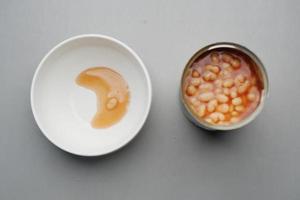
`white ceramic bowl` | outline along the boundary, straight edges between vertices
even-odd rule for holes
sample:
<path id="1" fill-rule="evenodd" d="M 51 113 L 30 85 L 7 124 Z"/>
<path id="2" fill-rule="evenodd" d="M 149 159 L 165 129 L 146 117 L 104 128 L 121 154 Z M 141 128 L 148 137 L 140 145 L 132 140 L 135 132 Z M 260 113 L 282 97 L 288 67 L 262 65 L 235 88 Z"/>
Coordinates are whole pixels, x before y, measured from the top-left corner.
<path id="1" fill-rule="evenodd" d="M 77 155 L 86 156 L 97 156 L 106 154 L 117 150 L 124 146 L 135 137 L 142 127 L 148 115 L 150 108 L 152 95 L 151 82 L 145 66 L 139 57 L 133 50 L 123 43 L 111 37 L 100 35 L 82 35 L 73 37 L 62 42 L 56 46 L 43 58 L 34 75 L 31 88 L 31 105 L 35 120 L 45 136 L 54 144 L 58 147 L 66 151 Z M 94 93 L 84 88 L 78 86 L 75 81 L 78 74 L 87 68 L 96 66 L 108 66 L 120 73 L 128 83 L 130 94 L 130 101 L 127 112 L 121 121 L 110 127 L 105 129 L 95 129 L 91 127 L 90 122 L 96 111 L 96 97 Z"/>

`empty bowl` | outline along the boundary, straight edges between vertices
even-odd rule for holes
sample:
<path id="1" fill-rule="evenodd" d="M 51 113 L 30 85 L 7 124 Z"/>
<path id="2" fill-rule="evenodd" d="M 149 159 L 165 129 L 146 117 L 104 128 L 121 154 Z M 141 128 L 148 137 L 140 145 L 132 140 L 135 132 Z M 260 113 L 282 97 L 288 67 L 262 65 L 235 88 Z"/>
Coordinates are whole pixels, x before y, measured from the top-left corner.
<path id="1" fill-rule="evenodd" d="M 111 37 L 100 35 L 79 35 L 66 40 L 56 46 L 43 58 L 34 75 L 31 88 L 31 105 L 34 117 L 43 134 L 54 144 L 58 147 L 70 153 L 83 156 L 97 156 L 107 154 L 117 150 L 124 146 L 136 136 L 145 122 L 149 112 L 151 104 L 152 91 L 150 78 L 146 68 L 139 56 L 130 48 L 125 44 Z M 76 78 L 81 72 L 90 67 L 96 66 L 104 66 L 109 67 L 121 74 L 128 84 L 130 95 L 130 101 L 128 105 L 126 114 L 119 122 L 107 128 L 96 129 L 91 126 L 91 121 L 97 109 L 96 96 L 93 92 L 77 85 Z"/>

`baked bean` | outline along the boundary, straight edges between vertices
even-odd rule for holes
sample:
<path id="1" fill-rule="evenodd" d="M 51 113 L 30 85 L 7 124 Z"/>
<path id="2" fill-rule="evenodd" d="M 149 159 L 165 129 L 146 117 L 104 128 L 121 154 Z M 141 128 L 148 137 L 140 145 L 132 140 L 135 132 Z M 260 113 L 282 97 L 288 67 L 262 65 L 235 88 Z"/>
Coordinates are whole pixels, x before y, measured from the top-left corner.
<path id="1" fill-rule="evenodd" d="M 208 112 L 212 112 L 216 110 L 215 109 L 216 107 L 212 104 L 208 104 L 207 107 Z"/>
<path id="2" fill-rule="evenodd" d="M 225 69 L 231 68 L 231 64 L 226 62 L 224 62 L 220 65 Z"/>
<path id="3" fill-rule="evenodd" d="M 244 106 L 242 105 L 237 105 L 239 106 L 235 106 L 235 110 L 239 112 L 245 111 L 244 110 Z"/>
<path id="4" fill-rule="evenodd" d="M 232 104 L 236 106 L 243 104 L 242 103 L 242 99 L 239 97 L 234 98 L 232 100 Z"/>
<path id="5" fill-rule="evenodd" d="M 250 101 L 255 101 L 259 95 L 259 92 L 256 86 L 252 86 L 249 90 L 249 93 L 247 95 L 247 99 Z"/>
<path id="6" fill-rule="evenodd" d="M 191 97 L 190 99 L 189 97 L 189 102 L 193 105 L 195 105 L 196 102 L 199 101 L 196 97 Z"/>
<path id="7" fill-rule="evenodd" d="M 233 58 L 235 59 L 232 59 L 230 63 L 231 63 L 232 67 L 236 69 L 240 68 L 241 64 L 240 60 L 237 58 Z"/>
<path id="8" fill-rule="evenodd" d="M 199 87 L 200 90 L 205 91 L 211 91 L 213 89 L 213 85 L 210 83 L 203 83 L 205 84 L 201 84 Z"/>
<path id="9" fill-rule="evenodd" d="M 205 69 L 216 74 L 220 72 L 220 70 L 218 66 L 212 65 L 207 65 L 206 64 Z"/>
<path id="10" fill-rule="evenodd" d="M 237 97 L 237 89 L 238 88 L 235 87 L 231 88 L 230 93 L 230 97 L 233 98 Z"/>
<path id="11" fill-rule="evenodd" d="M 223 86 L 224 87 L 229 88 L 233 86 L 234 82 L 233 79 L 226 79 L 225 81 L 224 79 Z"/>
<path id="12" fill-rule="evenodd" d="M 189 96 L 193 96 L 197 91 L 196 87 L 192 85 L 190 85 L 187 87 L 186 94 Z"/>
<path id="13" fill-rule="evenodd" d="M 229 105 L 227 104 L 221 104 L 217 107 L 217 111 L 223 113 L 227 113 L 229 110 Z"/>
<path id="14" fill-rule="evenodd" d="M 217 94 L 221 94 L 222 93 L 222 89 L 220 88 L 216 88 L 215 93 Z"/>
<path id="15" fill-rule="evenodd" d="M 207 108 L 208 112 L 212 112 L 215 111 L 216 108 L 218 104 L 217 100 L 213 99 L 214 100 L 210 100 L 207 105 Z"/>
<path id="16" fill-rule="evenodd" d="M 248 93 L 247 95 L 247 99 L 250 101 L 254 101 L 256 98 L 256 97 L 255 93 Z"/>
<path id="17" fill-rule="evenodd" d="M 205 102 L 207 102 L 213 99 L 214 97 L 214 93 L 212 92 L 207 92 L 200 94 L 198 97 L 199 100 Z"/>
<path id="18" fill-rule="evenodd" d="M 224 70 L 220 72 L 219 76 L 222 78 L 226 79 L 227 78 L 231 78 L 231 72 L 230 74 L 229 70 Z"/>
<path id="19" fill-rule="evenodd" d="M 192 77 L 195 78 L 200 77 L 200 73 L 196 70 L 193 70 L 192 73 Z"/>
<path id="20" fill-rule="evenodd" d="M 206 105 L 205 104 L 201 104 L 199 107 L 198 113 L 199 117 L 203 117 L 205 115 L 206 109 Z"/>
<path id="21" fill-rule="evenodd" d="M 224 88 L 223 91 L 224 94 L 228 96 L 230 95 L 230 89 L 228 88 Z"/>
<path id="22" fill-rule="evenodd" d="M 250 83 L 247 79 L 243 84 L 238 87 L 238 93 L 241 94 L 245 93 L 249 87 L 250 85 Z"/>
<path id="23" fill-rule="evenodd" d="M 191 80 L 191 84 L 197 87 L 201 84 L 201 78 L 194 78 Z"/>
<path id="24" fill-rule="evenodd" d="M 246 78 L 245 77 L 244 75 L 240 74 L 236 76 L 235 79 L 235 83 L 237 86 L 244 82 Z"/>
<path id="25" fill-rule="evenodd" d="M 194 107 L 198 108 L 196 107 L 200 106 L 201 102 L 195 97 L 192 97 L 191 99 L 191 103 Z"/>
<path id="26" fill-rule="evenodd" d="M 206 119 L 205 117 L 205 121 L 210 124 L 214 123 L 213 122 L 211 118 L 207 117 Z"/>
<path id="27" fill-rule="evenodd" d="M 106 107 L 108 110 L 112 110 L 113 109 L 117 106 L 118 102 L 117 98 L 113 97 L 114 98 L 110 98 L 107 103 L 106 106 Z"/>
<path id="28" fill-rule="evenodd" d="M 214 52 L 215 53 L 211 53 L 210 59 L 211 57 L 211 62 L 214 64 L 218 64 L 219 62 L 219 57 L 218 53 Z"/>
<path id="29" fill-rule="evenodd" d="M 222 87 L 223 81 L 220 79 L 218 79 L 214 81 L 215 86 L 218 88 Z"/>
<path id="30" fill-rule="evenodd" d="M 236 111 L 232 111 L 231 114 L 231 116 L 235 116 L 235 117 L 239 115 L 240 114 Z"/>
<path id="31" fill-rule="evenodd" d="M 210 71 L 206 71 L 203 76 L 204 80 L 208 81 L 212 81 L 216 80 L 217 76 L 216 74 Z"/>
<path id="32" fill-rule="evenodd" d="M 223 94 L 219 94 L 216 96 L 217 100 L 221 103 L 225 103 L 228 102 L 229 98 L 225 95 Z"/>
<path id="33" fill-rule="evenodd" d="M 209 116 L 215 124 L 217 122 L 219 121 L 223 121 L 225 118 L 224 114 L 223 114 L 219 112 L 214 112 L 209 115 Z"/>
<path id="34" fill-rule="evenodd" d="M 224 114 L 220 113 L 218 114 L 219 116 L 219 120 L 224 121 L 225 119 L 225 118 Z"/>
<path id="35" fill-rule="evenodd" d="M 233 58 L 230 54 L 224 53 L 222 55 L 222 60 L 225 62 L 230 63 L 231 62 Z"/>

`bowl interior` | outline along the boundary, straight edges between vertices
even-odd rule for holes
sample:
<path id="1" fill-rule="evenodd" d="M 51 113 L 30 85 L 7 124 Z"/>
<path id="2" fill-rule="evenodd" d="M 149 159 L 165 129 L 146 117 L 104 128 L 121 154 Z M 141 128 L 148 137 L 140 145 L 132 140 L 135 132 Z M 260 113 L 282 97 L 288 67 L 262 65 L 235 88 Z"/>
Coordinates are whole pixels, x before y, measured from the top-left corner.
<path id="1" fill-rule="evenodd" d="M 151 88 L 149 76 L 142 62 L 139 58 L 132 50 L 122 43 L 114 39 L 104 36 L 94 36 L 84 36 L 72 38 L 58 45 L 47 54 L 40 64 L 33 79 L 31 98 L 32 107 L 35 118 L 42 131 L 50 141 L 62 149 L 71 153 L 87 156 L 103 155 L 118 149 L 128 143 L 138 132 L 144 123 L 149 111 L 151 100 Z M 75 81 L 78 74 L 87 68 L 96 66 L 106 66 L 111 68 L 120 73 L 127 82 L 129 87 L 130 95 L 130 101 L 127 112 L 119 122 L 109 128 L 101 129 L 95 129 L 91 127 L 90 122 L 96 111 L 96 97 L 93 92 L 77 85 Z"/>

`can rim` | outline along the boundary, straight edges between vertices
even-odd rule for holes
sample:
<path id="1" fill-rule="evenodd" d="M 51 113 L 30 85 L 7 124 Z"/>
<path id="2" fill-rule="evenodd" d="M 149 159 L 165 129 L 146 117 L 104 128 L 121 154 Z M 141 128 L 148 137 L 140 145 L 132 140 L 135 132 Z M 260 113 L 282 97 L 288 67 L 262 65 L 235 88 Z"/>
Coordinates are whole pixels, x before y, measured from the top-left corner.
<path id="1" fill-rule="evenodd" d="M 197 125 L 205 129 L 210 130 L 215 130 L 224 131 L 237 129 L 242 127 L 248 124 L 254 120 L 261 112 L 265 104 L 265 101 L 269 94 L 269 80 L 266 69 L 262 62 L 256 54 L 246 47 L 236 43 L 228 42 L 218 42 L 216 43 L 210 44 L 206 46 L 195 52 L 191 58 L 188 61 L 183 70 L 180 83 L 180 98 L 186 112 L 187 117 Z M 262 76 L 262 80 L 264 88 L 261 93 L 260 102 L 257 108 L 248 116 L 244 119 L 237 123 L 230 125 L 224 126 L 226 125 L 213 125 L 208 123 L 203 120 L 196 118 L 186 103 L 183 95 L 182 88 L 185 74 L 188 69 L 194 62 L 198 57 L 207 52 L 215 49 L 219 49 L 222 48 L 226 48 L 234 50 L 242 53 L 248 56 L 256 65 L 260 71 Z"/>

